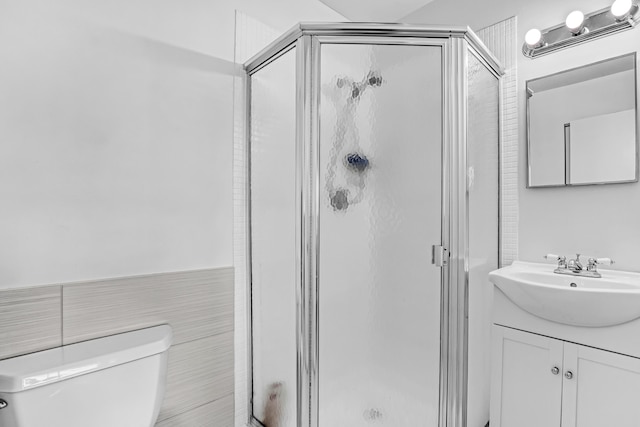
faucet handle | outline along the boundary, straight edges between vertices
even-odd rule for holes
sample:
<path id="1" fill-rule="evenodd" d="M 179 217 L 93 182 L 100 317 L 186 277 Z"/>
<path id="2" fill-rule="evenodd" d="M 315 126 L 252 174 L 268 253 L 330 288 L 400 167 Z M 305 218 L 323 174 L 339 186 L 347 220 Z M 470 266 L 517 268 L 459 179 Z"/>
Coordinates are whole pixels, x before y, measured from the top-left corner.
<path id="1" fill-rule="evenodd" d="M 588 268 L 586 268 L 590 271 L 597 271 L 597 265 L 600 264 L 610 265 L 614 263 L 613 259 L 607 258 L 589 258 L 588 261 Z"/>
<path id="2" fill-rule="evenodd" d="M 567 267 L 566 258 L 565 256 L 553 254 L 548 254 L 543 257 L 548 260 L 552 260 L 558 263 L 558 267 L 561 268 L 565 268 Z"/>

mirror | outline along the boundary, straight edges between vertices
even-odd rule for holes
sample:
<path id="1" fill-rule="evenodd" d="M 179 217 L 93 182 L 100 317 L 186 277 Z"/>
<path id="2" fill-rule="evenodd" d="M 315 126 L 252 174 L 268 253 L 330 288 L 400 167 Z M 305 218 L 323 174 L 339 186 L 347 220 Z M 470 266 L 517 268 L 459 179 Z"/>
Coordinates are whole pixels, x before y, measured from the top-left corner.
<path id="1" fill-rule="evenodd" d="M 633 182 L 638 182 L 638 151 L 636 95 L 636 54 L 633 53 L 528 81 L 526 82 L 527 101 L 528 188 L 541 187 Z"/>

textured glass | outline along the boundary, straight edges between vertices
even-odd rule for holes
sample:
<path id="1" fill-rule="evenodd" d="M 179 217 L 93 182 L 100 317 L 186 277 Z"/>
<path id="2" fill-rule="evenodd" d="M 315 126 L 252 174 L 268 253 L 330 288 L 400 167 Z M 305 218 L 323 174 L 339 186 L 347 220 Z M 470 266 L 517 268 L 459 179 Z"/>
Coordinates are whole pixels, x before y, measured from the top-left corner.
<path id="1" fill-rule="evenodd" d="M 295 73 L 295 51 L 290 51 L 251 76 L 251 143 L 250 176 L 252 304 L 253 384 L 253 414 L 268 427 L 294 427 L 296 418 L 296 299 L 295 294 L 296 272 L 295 215 L 296 211 L 295 198 L 296 161 L 295 154 L 295 106 L 296 96 Z"/>
<path id="2" fill-rule="evenodd" d="M 468 66 L 467 133 L 467 140 L 469 204 L 469 322 L 468 426 L 484 426 L 489 421 L 491 317 L 493 286 L 488 280 L 488 273 L 498 267 L 499 151 L 499 81 L 474 55 L 469 54 Z"/>
<path id="3" fill-rule="evenodd" d="M 431 246 L 441 242 L 442 53 L 438 46 L 328 45 L 321 46 L 320 148 L 319 323 L 319 423 L 321 427 L 352 427 L 378 425 L 397 427 L 437 426 L 439 401 L 441 269 L 431 264 Z"/>

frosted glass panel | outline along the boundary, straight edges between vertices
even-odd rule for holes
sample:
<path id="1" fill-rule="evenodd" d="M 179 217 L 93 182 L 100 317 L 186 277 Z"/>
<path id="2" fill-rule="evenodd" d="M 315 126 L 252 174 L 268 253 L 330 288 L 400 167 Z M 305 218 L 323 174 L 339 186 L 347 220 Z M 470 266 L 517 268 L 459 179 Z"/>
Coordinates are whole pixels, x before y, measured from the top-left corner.
<path id="1" fill-rule="evenodd" d="M 321 46 L 320 148 L 319 323 L 319 422 L 321 427 L 352 427 L 378 425 L 398 427 L 437 426 L 439 383 L 441 269 L 431 265 L 431 245 L 441 243 L 441 179 L 442 101 L 441 48 L 431 46 L 328 45 Z"/>
<path id="2" fill-rule="evenodd" d="M 468 420 L 468 426 L 484 427 L 489 419 L 491 318 L 493 286 L 487 279 L 489 272 L 498 268 L 499 148 L 499 81 L 475 56 L 469 54 L 468 69 L 468 127 L 467 131 L 469 206 L 469 323 Z"/>
<path id="3" fill-rule="evenodd" d="M 251 79 L 251 157 L 250 161 L 251 209 L 252 326 L 253 362 L 253 414 L 268 427 L 294 427 L 296 420 L 296 263 L 295 220 L 296 209 L 295 198 L 295 133 L 295 102 L 296 98 L 295 71 L 295 51 L 290 51 L 253 75 Z"/>

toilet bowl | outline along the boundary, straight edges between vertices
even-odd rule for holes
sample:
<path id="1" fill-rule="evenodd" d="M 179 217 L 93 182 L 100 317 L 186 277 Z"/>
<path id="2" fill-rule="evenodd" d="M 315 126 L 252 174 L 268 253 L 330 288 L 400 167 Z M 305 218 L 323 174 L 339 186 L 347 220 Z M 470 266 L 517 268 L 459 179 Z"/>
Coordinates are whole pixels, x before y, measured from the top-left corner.
<path id="1" fill-rule="evenodd" d="M 152 427 L 155 423 L 164 397 L 167 363 L 167 353 L 172 341 L 171 326 L 163 325 L 60 347 L 0 361 L 0 427 Z"/>

